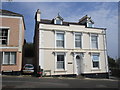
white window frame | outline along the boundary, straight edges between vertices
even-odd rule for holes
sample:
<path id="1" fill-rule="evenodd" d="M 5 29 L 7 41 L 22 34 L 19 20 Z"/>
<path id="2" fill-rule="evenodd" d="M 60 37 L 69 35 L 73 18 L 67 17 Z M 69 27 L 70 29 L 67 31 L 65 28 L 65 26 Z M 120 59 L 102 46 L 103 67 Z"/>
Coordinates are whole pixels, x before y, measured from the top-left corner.
<path id="1" fill-rule="evenodd" d="M 97 34 L 90 33 L 90 49 L 99 49 L 99 35 Z M 97 48 L 93 48 L 92 45 L 92 40 L 91 42 L 92 36 L 95 36 L 93 35 L 97 36 Z"/>
<path id="2" fill-rule="evenodd" d="M 90 28 L 94 27 L 94 23 L 93 25 L 92 22 L 88 22 L 87 25 L 87 27 L 91 27 Z M 91 26 L 88 25 L 91 24 Z"/>
<path id="3" fill-rule="evenodd" d="M 55 48 L 66 48 L 66 32 L 64 31 L 55 31 Z M 57 47 L 57 41 L 56 43 L 57 39 L 57 33 L 60 33 L 64 34 L 64 46 L 62 47 Z"/>
<path id="4" fill-rule="evenodd" d="M 100 62 L 101 64 L 100 57 L 100 53 L 91 53 L 91 64 L 92 70 L 96 70 L 101 69 L 101 65 Z M 99 67 L 93 67 L 93 55 L 99 55 L 98 59 Z"/>
<path id="5" fill-rule="evenodd" d="M 55 52 L 55 71 L 66 71 L 67 69 L 67 62 L 66 59 L 67 61 L 66 57 L 66 53 L 64 52 Z M 64 55 L 64 69 L 58 69 L 57 66 L 57 55 Z"/>
<path id="6" fill-rule="evenodd" d="M 5 64 L 3 63 L 5 59 L 5 52 L 1 52 L 4 54 L 2 54 L 3 56 L 2 65 L 16 65 L 17 61 L 17 52 L 8 52 L 6 53 L 10 53 L 10 60 L 8 64 Z M 11 53 L 15 53 L 15 63 L 13 64 L 9 63 L 11 62 Z"/>
<path id="7" fill-rule="evenodd" d="M 63 23 L 61 19 L 57 18 L 54 19 L 54 24 L 59 25 L 63 25 L 61 24 Z M 60 20 L 62 22 L 59 24 L 57 24 L 57 21 L 55 20 Z"/>
<path id="8" fill-rule="evenodd" d="M 83 47 L 83 33 L 81 32 L 74 32 L 74 49 L 77 48 L 78 49 L 82 49 Z M 76 34 L 81 35 L 81 47 L 76 47 L 75 42 L 75 36 Z"/>
<path id="9" fill-rule="evenodd" d="M 5 46 L 9 45 L 10 32 L 10 27 L 0 27 L 1 31 L 3 29 L 7 29 L 8 31 L 7 40 L 7 44 L 4 45 Z M 4 44 L 0 44 L 1 45 L 2 45 Z"/>

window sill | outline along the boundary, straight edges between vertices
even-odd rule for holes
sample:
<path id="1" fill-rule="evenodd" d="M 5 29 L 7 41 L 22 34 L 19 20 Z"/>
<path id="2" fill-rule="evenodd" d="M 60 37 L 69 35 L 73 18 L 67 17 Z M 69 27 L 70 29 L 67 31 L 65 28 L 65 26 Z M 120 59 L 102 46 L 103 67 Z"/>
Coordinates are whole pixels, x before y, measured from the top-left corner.
<path id="1" fill-rule="evenodd" d="M 9 45 L 5 44 L 0 44 L 0 46 L 4 47 Z"/>
<path id="2" fill-rule="evenodd" d="M 61 69 L 60 70 L 56 70 L 53 72 L 67 72 L 67 70 Z"/>
<path id="3" fill-rule="evenodd" d="M 98 68 L 92 68 L 91 71 L 100 71 L 102 69 Z"/>
<path id="4" fill-rule="evenodd" d="M 2 64 L 2 66 L 14 66 L 18 64 L 16 64 Z"/>
<path id="5" fill-rule="evenodd" d="M 82 49 L 84 48 L 78 47 L 73 47 L 76 49 Z"/>
<path id="6" fill-rule="evenodd" d="M 66 47 L 55 47 L 59 49 L 64 49 Z"/>
<path id="7" fill-rule="evenodd" d="M 77 49 L 82 49 L 82 47 L 73 47 Z"/>
<path id="8" fill-rule="evenodd" d="M 93 50 L 99 50 L 99 48 L 90 48 Z"/>

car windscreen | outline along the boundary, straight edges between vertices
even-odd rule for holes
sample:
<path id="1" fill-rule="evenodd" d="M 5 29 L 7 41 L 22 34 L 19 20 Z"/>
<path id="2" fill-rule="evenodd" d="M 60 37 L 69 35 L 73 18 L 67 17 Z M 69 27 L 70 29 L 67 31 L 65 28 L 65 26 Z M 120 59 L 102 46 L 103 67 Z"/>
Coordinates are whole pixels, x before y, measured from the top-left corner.
<path id="1" fill-rule="evenodd" d="M 33 68 L 33 66 L 25 66 L 25 68 Z"/>

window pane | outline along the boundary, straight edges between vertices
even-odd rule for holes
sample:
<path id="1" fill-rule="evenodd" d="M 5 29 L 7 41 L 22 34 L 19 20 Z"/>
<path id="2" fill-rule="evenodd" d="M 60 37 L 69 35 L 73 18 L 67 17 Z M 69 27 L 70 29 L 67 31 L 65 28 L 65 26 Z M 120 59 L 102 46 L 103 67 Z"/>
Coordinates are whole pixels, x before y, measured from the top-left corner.
<path id="1" fill-rule="evenodd" d="M 97 36 L 92 36 L 91 38 L 92 48 L 98 48 L 98 45 Z"/>
<path id="2" fill-rule="evenodd" d="M 11 54 L 10 64 L 16 64 L 16 54 L 17 53 L 13 52 Z"/>
<path id="3" fill-rule="evenodd" d="M 7 44 L 7 40 L 2 40 L 2 42 L 3 46 L 5 44 Z"/>
<path id="4" fill-rule="evenodd" d="M 57 55 L 57 61 L 64 61 L 64 55 Z"/>
<path id="5" fill-rule="evenodd" d="M 57 64 L 57 69 L 64 69 L 64 61 L 58 61 Z"/>
<path id="6" fill-rule="evenodd" d="M 99 68 L 99 54 L 94 54 L 92 57 L 93 63 L 93 67 L 95 67 Z"/>
<path id="7" fill-rule="evenodd" d="M 88 23 L 88 27 L 92 27 L 94 25 L 92 23 Z"/>
<path id="8" fill-rule="evenodd" d="M 8 30 L 4 29 L 2 31 L 2 36 L 7 36 Z"/>
<path id="9" fill-rule="evenodd" d="M 92 57 L 93 61 L 98 61 L 99 59 L 99 55 L 93 55 L 93 59 Z"/>
<path id="10" fill-rule="evenodd" d="M 57 33 L 57 37 L 56 40 L 57 38 L 56 42 L 56 46 L 59 47 L 64 47 L 64 34 L 62 33 Z"/>
<path id="11" fill-rule="evenodd" d="M 92 41 L 97 41 L 97 36 L 92 36 L 91 40 L 92 38 Z"/>
<path id="12" fill-rule="evenodd" d="M 0 29 L 0 44 L 2 45 L 3 43 L 3 45 L 7 44 L 8 33 L 8 29 Z"/>
<path id="13" fill-rule="evenodd" d="M 81 47 L 81 42 L 79 41 L 75 41 L 75 47 Z"/>
<path id="14" fill-rule="evenodd" d="M 81 40 L 81 35 L 75 35 L 75 40 Z"/>
<path id="15" fill-rule="evenodd" d="M 0 45 L 2 45 L 2 40 L 0 38 Z"/>
<path id="16" fill-rule="evenodd" d="M 99 68 L 99 62 L 93 62 L 93 67 L 96 68 L 94 67 Z"/>
<path id="17" fill-rule="evenodd" d="M 5 52 L 3 63 L 4 64 L 9 64 L 10 58 L 10 53 L 9 52 Z"/>
<path id="18" fill-rule="evenodd" d="M 2 30 L 0 28 L 0 36 L 2 36 Z"/>
<path id="19" fill-rule="evenodd" d="M 57 41 L 57 47 L 64 47 L 64 41 L 58 40 Z"/>
<path id="20" fill-rule="evenodd" d="M 61 24 L 61 20 L 56 20 L 56 24 Z"/>
<path id="21" fill-rule="evenodd" d="M 97 42 L 92 42 L 92 48 L 98 48 Z"/>
<path id="22" fill-rule="evenodd" d="M 57 69 L 64 69 L 64 55 L 57 55 Z"/>
<path id="23" fill-rule="evenodd" d="M 77 47 L 81 48 L 81 35 L 80 34 L 76 34 L 75 37 L 75 47 Z"/>
<path id="24" fill-rule="evenodd" d="M 57 40 L 64 40 L 64 34 L 62 33 L 57 33 Z"/>

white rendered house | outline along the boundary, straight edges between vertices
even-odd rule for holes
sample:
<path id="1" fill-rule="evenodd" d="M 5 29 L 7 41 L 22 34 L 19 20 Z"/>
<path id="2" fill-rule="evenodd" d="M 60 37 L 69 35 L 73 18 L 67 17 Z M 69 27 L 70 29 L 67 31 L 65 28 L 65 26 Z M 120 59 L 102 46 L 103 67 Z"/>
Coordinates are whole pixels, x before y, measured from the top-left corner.
<path id="1" fill-rule="evenodd" d="M 36 62 L 36 70 L 40 69 L 43 70 L 45 76 L 46 75 L 81 75 L 89 77 L 108 77 L 108 63 L 107 59 L 106 40 L 106 29 L 104 28 L 98 28 L 94 27 L 94 23 L 91 19 L 91 17 L 85 16 L 80 19 L 79 22 L 65 22 L 63 18 L 58 14 L 56 17 L 51 20 L 42 19 L 40 18 L 41 14 L 40 10 L 38 9 L 36 13 L 35 19 L 36 23 L 35 28 L 35 33 L 34 40 L 36 56 L 35 58 Z"/>

